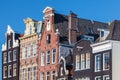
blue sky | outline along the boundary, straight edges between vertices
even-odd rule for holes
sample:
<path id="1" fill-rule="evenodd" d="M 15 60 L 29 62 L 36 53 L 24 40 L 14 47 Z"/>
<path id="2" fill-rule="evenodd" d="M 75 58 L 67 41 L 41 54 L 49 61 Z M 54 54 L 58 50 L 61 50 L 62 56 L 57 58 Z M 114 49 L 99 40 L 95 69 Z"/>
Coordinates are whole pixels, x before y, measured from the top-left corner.
<path id="1" fill-rule="evenodd" d="M 94 20 L 105 22 L 109 22 L 116 19 L 120 20 L 120 0 L 0 0 L 0 50 L 2 45 L 5 41 L 5 34 L 7 27 L 8 23 L 16 32 L 24 33 L 25 27 L 25 23 L 24 25 L 23 19 L 27 18 L 28 17 L 38 20 L 43 20 L 43 12 L 42 14 L 43 9 L 47 6 L 49 6 L 53 7 L 56 11 L 58 13 L 60 13 L 68 15 L 70 10 L 77 14 L 79 16 L 77 17 L 84 18 Z M 1 59 L 2 61 L 1 54 L 1 50 L 0 53 L 0 72 L 1 70 Z M 1 77 L 1 73 L 0 75 L 0 79 L 2 80 Z"/>

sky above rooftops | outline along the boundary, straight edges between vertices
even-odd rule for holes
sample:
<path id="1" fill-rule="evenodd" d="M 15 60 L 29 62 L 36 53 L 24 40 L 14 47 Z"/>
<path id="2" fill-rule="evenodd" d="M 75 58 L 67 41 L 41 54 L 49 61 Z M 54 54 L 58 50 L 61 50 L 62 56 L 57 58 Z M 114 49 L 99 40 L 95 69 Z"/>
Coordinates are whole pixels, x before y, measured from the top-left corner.
<path id="1" fill-rule="evenodd" d="M 72 11 L 77 14 L 79 18 L 82 18 L 94 20 L 104 22 L 108 22 L 112 21 L 116 19 L 120 20 L 120 0 L 0 0 L 0 39 L 0 49 L 5 40 L 5 33 L 7 29 L 7 25 L 10 25 L 13 29 L 14 30 L 19 33 L 24 33 L 25 27 L 24 21 L 23 20 L 28 17 L 32 18 L 36 20 L 43 20 L 43 14 L 42 12 L 46 6 L 48 6 L 53 7 L 56 11 L 56 13 L 60 13 L 63 14 L 68 15 L 70 11 Z M 0 71 L 2 71 L 1 68 L 1 60 L 0 61 Z M 2 74 L 0 74 L 0 80 L 2 80 L 1 77 Z M 0 60 L 1 59 L 1 53 L 0 55 Z"/>

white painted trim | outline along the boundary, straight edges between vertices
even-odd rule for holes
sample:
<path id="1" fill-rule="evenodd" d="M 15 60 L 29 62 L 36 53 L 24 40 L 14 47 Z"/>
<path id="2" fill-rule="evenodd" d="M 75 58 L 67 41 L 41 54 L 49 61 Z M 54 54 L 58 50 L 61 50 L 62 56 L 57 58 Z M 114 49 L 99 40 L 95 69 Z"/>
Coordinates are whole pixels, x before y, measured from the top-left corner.
<path id="1" fill-rule="evenodd" d="M 95 79 L 96 80 L 96 78 L 101 78 L 101 76 L 96 76 Z"/>
<path id="2" fill-rule="evenodd" d="M 104 75 L 103 78 L 103 80 L 105 80 L 105 77 L 109 77 L 109 80 L 110 80 L 110 75 Z"/>
<path id="3" fill-rule="evenodd" d="M 43 11 L 43 13 L 48 12 L 47 10 L 46 12 L 47 9 L 54 10 L 52 7 L 47 6 Z"/>
<path id="4" fill-rule="evenodd" d="M 96 56 L 101 55 L 100 56 L 102 57 L 101 54 L 96 54 L 98 55 L 95 55 L 95 62 L 94 66 L 95 70 L 93 71 L 98 72 L 102 70 L 96 70 Z M 101 59 L 102 59 L 103 58 L 101 58 Z M 101 63 L 102 65 L 102 62 Z"/>

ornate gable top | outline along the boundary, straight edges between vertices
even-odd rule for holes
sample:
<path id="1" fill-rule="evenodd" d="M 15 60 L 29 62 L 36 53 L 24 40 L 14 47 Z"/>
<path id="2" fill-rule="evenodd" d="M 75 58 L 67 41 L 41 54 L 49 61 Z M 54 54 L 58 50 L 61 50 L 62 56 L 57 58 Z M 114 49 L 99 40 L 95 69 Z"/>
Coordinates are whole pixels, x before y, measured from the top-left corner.
<path id="1" fill-rule="evenodd" d="M 47 12 L 51 10 L 55 10 L 51 7 L 47 6 L 43 11 L 43 13 Z"/>
<path id="2" fill-rule="evenodd" d="M 6 34 L 14 33 L 13 29 L 9 26 L 11 25 L 8 25 Z"/>

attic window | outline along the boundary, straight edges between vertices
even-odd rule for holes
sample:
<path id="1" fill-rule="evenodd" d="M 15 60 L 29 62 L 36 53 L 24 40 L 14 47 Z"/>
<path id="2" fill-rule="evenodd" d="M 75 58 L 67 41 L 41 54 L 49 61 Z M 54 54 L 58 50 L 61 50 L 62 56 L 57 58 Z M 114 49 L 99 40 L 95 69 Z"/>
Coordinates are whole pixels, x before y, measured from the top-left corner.
<path id="1" fill-rule="evenodd" d="M 104 37 L 104 31 L 101 31 L 101 37 Z"/>
<path id="2" fill-rule="evenodd" d="M 51 40 L 51 35 L 49 33 L 47 36 L 47 42 L 46 40 L 47 44 L 50 44 Z"/>

